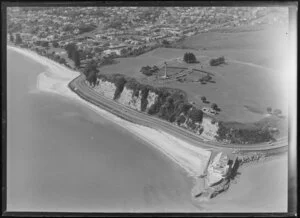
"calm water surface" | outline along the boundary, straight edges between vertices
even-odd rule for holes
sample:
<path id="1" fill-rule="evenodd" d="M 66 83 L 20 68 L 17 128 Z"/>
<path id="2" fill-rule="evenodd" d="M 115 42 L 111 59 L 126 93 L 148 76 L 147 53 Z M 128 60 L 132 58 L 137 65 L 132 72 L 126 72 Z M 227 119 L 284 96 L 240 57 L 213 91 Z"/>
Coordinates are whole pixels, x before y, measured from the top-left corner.
<path id="1" fill-rule="evenodd" d="M 8 211 L 72 211 L 76 212 L 129 211 L 195 211 L 200 210 L 192 205 L 190 198 L 191 180 L 174 164 L 160 153 L 142 141 L 137 139 L 125 130 L 103 118 L 87 108 L 64 97 L 52 94 L 35 92 L 36 76 L 44 70 L 43 66 L 15 52 L 8 50 L 7 97 L 7 114 L 8 118 L 7 135 L 7 201 Z"/>

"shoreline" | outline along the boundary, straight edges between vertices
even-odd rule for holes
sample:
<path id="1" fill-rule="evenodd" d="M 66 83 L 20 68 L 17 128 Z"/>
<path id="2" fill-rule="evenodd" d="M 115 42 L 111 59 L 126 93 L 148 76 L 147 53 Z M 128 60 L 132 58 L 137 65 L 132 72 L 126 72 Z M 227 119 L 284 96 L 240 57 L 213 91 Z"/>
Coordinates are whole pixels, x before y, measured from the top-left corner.
<path id="1" fill-rule="evenodd" d="M 207 152 L 207 158 L 202 158 L 198 156 L 199 152 L 192 148 L 199 148 L 187 142 L 163 131 L 159 129 L 153 129 L 153 128 L 135 123 L 122 118 L 107 110 L 102 107 L 99 107 L 83 98 L 69 88 L 70 82 L 74 80 L 80 73 L 72 70 L 45 57 L 41 56 L 30 50 L 16 47 L 8 46 L 7 49 L 11 49 L 26 56 L 43 65 L 46 67 L 45 71 L 40 73 L 37 77 L 36 87 L 38 91 L 56 94 L 63 96 L 72 100 L 75 100 L 91 110 L 92 110 L 102 117 L 114 123 L 119 127 L 123 128 L 133 134 L 133 137 L 140 139 L 152 148 L 159 151 L 164 156 L 169 157 L 166 159 L 176 163 L 177 166 L 184 171 L 187 176 L 192 178 L 193 188 L 196 184 L 201 170 L 204 171 L 213 152 L 202 148 L 204 154 Z M 241 172 L 247 171 L 247 167 L 251 169 L 259 164 L 254 162 L 249 165 L 241 166 Z M 224 198 L 223 194 L 212 200 L 212 204 L 209 207 Z M 204 202 L 204 205 L 198 204 L 199 208 L 203 210 L 207 205 Z M 229 191 L 229 194 L 223 193 L 227 196 L 231 196 L 231 192 L 235 193 L 235 191 Z M 272 160 L 265 160 L 262 162 L 268 162 Z M 198 206 L 195 203 L 194 206 Z M 204 157 L 203 153 L 201 156 Z M 214 211 L 215 209 L 210 210 Z"/>
<path id="2" fill-rule="evenodd" d="M 36 86 L 39 91 L 57 94 L 77 101 L 86 106 L 104 118 L 122 127 L 164 154 L 179 166 L 184 169 L 188 176 L 195 178 L 202 173 L 211 154 L 211 151 L 199 148 L 188 143 L 174 136 L 160 130 L 158 130 L 145 126 L 139 125 L 123 119 L 81 98 L 68 87 L 69 83 L 78 76 L 80 75 L 80 73 L 67 68 L 45 57 L 41 56 L 30 50 L 7 45 L 7 49 L 11 49 L 32 59 L 45 66 L 46 68 L 45 72 L 40 73 L 37 78 L 37 84 Z M 197 148 L 198 152 L 197 152 L 192 148 Z M 204 158 L 201 159 L 199 155 Z"/>

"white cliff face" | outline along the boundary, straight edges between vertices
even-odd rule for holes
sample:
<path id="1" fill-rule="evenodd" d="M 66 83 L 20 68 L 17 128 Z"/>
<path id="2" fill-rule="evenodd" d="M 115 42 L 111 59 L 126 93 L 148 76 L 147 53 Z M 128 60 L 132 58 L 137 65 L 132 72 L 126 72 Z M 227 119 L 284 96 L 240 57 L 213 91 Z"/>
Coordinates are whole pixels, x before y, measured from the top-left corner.
<path id="1" fill-rule="evenodd" d="M 99 80 L 99 85 L 95 86 L 94 89 L 97 92 L 102 94 L 106 97 L 110 99 L 113 99 L 114 98 L 114 94 L 116 89 L 116 87 L 113 83 L 106 81 L 105 82 L 99 79 L 97 79 L 97 83 Z"/>
<path id="2" fill-rule="evenodd" d="M 203 129 L 203 131 L 201 135 L 201 137 L 207 140 L 216 140 L 215 137 L 217 136 L 217 132 L 219 127 L 218 126 L 218 122 L 216 122 L 213 124 L 210 122 L 212 121 L 211 118 L 205 117 L 203 117 L 202 125 Z"/>
<path id="3" fill-rule="evenodd" d="M 146 109 L 147 112 L 149 109 L 155 102 L 158 97 L 158 95 L 156 93 L 149 91 L 147 98 L 147 102 L 148 102 Z"/>
<path id="4" fill-rule="evenodd" d="M 117 101 L 122 104 L 129 107 L 139 111 L 141 111 L 141 91 L 139 91 L 139 93 L 138 97 L 134 96 L 132 96 L 133 92 L 133 90 L 129 89 L 126 87 L 125 86 L 121 94 L 119 99 Z"/>

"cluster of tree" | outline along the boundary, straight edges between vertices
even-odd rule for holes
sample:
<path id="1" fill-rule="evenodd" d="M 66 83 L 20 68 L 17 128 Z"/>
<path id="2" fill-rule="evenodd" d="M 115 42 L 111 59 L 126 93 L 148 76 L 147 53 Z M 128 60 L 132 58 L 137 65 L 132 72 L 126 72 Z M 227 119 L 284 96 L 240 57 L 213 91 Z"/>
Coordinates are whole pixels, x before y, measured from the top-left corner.
<path id="1" fill-rule="evenodd" d="M 211 59 L 210 61 L 210 65 L 213 66 L 219 66 L 217 65 L 224 64 L 225 63 L 225 59 L 224 56 L 214 59 Z"/>
<path id="2" fill-rule="evenodd" d="M 155 65 L 152 67 L 148 66 L 144 67 L 141 68 L 140 72 L 147 76 L 152 76 L 153 74 L 158 72 L 159 70 L 159 68 Z"/>
<path id="3" fill-rule="evenodd" d="M 66 66 L 66 60 L 59 55 L 57 55 L 54 51 L 51 53 L 47 53 L 47 54 L 46 56 L 51 59 L 61 64 L 65 64 Z"/>
<path id="4" fill-rule="evenodd" d="M 21 32 L 22 30 L 22 24 L 20 23 L 14 22 L 10 22 L 7 26 L 7 32 L 15 33 L 16 32 Z"/>
<path id="5" fill-rule="evenodd" d="M 170 47 L 170 42 L 164 39 L 163 41 L 162 39 L 162 45 L 166 47 Z"/>
<path id="6" fill-rule="evenodd" d="M 39 40 L 35 42 L 36 45 L 41 46 L 47 48 L 49 48 L 49 42 L 47 41 Z"/>
<path id="7" fill-rule="evenodd" d="M 10 42 L 14 42 L 14 37 L 12 33 L 10 33 L 9 36 L 9 40 Z"/>
<path id="8" fill-rule="evenodd" d="M 272 109 L 273 108 L 269 107 L 268 106 L 267 111 L 269 114 L 273 113 L 274 115 L 278 116 L 283 113 L 282 112 L 280 109 L 275 109 L 272 113 Z"/>
<path id="9" fill-rule="evenodd" d="M 204 96 L 202 96 L 201 99 L 203 103 L 208 103 L 210 102 L 206 100 L 208 99 Z"/>
<path id="10" fill-rule="evenodd" d="M 75 43 L 70 43 L 65 46 L 65 50 L 67 51 L 68 58 L 69 58 L 74 61 L 74 63 L 77 68 L 80 67 L 80 55 L 78 49 L 77 51 L 77 47 Z"/>
<path id="11" fill-rule="evenodd" d="M 128 48 L 128 50 L 126 54 L 127 57 L 132 56 L 134 57 L 150 51 L 159 47 L 161 46 L 158 44 L 154 44 L 156 45 L 149 46 L 145 46 L 145 45 L 133 50 L 130 48 Z"/>
<path id="12" fill-rule="evenodd" d="M 89 62 L 86 66 L 83 72 L 86 77 L 86 79 L 91 85 L 95 86 L 96 84 L 97 79 L 97 75 L 99 71 L 97 68 L 97 63 L 93 60 Z"/>
<path id="13" fill-rule="evenodd" d="M 219 127 L 217 133 L 217 140 L 223 141 L 224 140 L 229 140 L 231 143 L 236 144 L 252 144 L 266 142 L 267 142 L 274 139 L 273 138 L 272 134 L 268 128 L 260 128 L 256 127 L 248 128 L 247 127 L 241 128 L 231 128 L 224 123 L 223 122 L 219 122 Z"/>
<path id="14" fill-rule="evenodd" d="M 120 96 L 124 88 L 126 81 L 127 81 L 124 75 L 120 74 L 108 74 L 110 75 L 102 74 L 98 74 L 97 78 L 98 78 L 103 81 L 107 81 L 115 84 L 116 88 L 114 95 L 114 100 L 118 99 Z"/>
<path id="15" fill-rule="evenodd" d="M 203 84 L 205 84 L 207 82 L 213 82 L 212 79 L 212 77 L 208 74 L 198 80 L 200 82 Z"/>
<path id="16" fill-rule="evenodd" d="M 62 30 L 66 32 L 71 32 L 76 28 L 71 24 L 67 24 L 63 26 Z"/>
<path id="17" fill-rule="evenodd" d="M 59 47 L 59 43 L 57 41 L 53 41 L 52 44 L 52 45 L 54 48 L 58 48 Z"/>
<path id="18" fill-rule="evenodd" d="M 116 63 L 116 62 L 113 57 L 113 56 L 110 55 L 110 56 L 103 57 L 103 58 L 100 63 L 101 66 L 108 65 L 110 65 Z"/>
<path id="19" fill-rule="evenodd" d="M 196 58 L 194 54 L 190 52 L 186 52 L 188 53 L 185 53 L 183 58 L 186 63 L 196 63 L 197 62 Z"/>
<path id="20" fill-rule="evenodd" d="M 20 34 L 18 32 L 15 36 L 15 44 L 20 45 L 18 44 L 22 44 L 22 39 Z"/>
<path id="21" fill-rule="evenodd" d="M 216 111 L 220 111 L 220 109 L 216 103 L 212 103 L 211 106 L 212 109 Z"/>

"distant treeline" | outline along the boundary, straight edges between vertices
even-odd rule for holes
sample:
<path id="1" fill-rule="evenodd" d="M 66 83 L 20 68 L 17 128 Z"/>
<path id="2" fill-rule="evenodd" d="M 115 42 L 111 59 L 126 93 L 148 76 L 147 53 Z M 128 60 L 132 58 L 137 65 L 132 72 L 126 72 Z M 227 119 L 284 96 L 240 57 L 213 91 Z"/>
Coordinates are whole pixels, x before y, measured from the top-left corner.
<path id="1" fill-rule="evenodd" d="M 210 61 L 210 65 L 213 66 L 219 66 L 217 65 L 224 64 L 225 63 L 225 59 L 223 56 L 215 59 L 211 59 Z"/>

